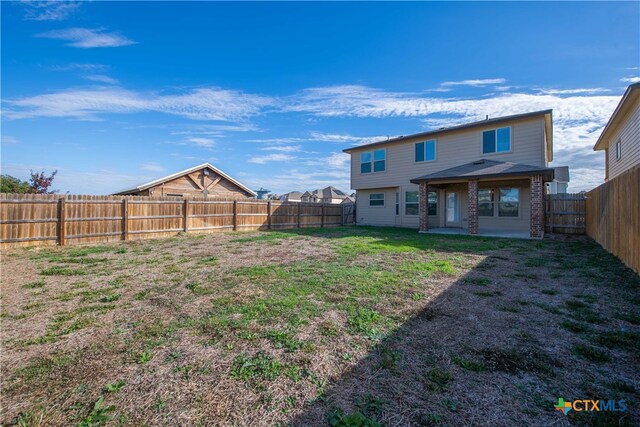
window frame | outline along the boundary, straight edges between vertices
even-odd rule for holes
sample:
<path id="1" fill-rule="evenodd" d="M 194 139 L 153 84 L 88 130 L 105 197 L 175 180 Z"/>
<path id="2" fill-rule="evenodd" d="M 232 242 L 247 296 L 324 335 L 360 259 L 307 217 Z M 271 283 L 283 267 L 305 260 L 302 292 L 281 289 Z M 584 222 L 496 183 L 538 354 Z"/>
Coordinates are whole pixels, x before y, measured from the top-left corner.
<path id="1" fill-rule="evenodd" d="M 427 194 L 427 216 L 438 216 L 438 192 L 436 191 L 428 191 Z M 429 199 L 431 194 L 435 194 L 435 201 L 433 204 L 435 213 L 432 213 L 432 204 Z"/>
<path id="2" fill-rule="evenodd" d="M 386 200 L 386 196 L 384 192 L 380 193 L 369 193 L 369 207 L 380 208 L 384 208 L 385 206 Z M 382 200 L 382 204 L 376 204 L 372 205 L 371 202 L 374 201 L 380 201 L 378 200 Z M 382 195 L 382 199 L 372 199 L 372 196 L 376 195 L 374 196 Z"/>
<path id="3" fill-rule="evenodd" d="M 622 157 L 622 153 L 621 140 L 619 139 L 616 143 L 615 148 L 616 146 L 616 153 L 615 151 L 616 159 L 617 161 L 621 159 Z"/>
<path id="4" fill-rule="evenodd" d="M 405 198 L 404 202 L 405 208 L 404 210 L 405 216 L 418 216 L 420 213 L 420 208 L 419 191 L 415 190 L 413 191 L 405 191 Z M 408 198 L 408 193 L 416 193 L 416 201 L 414 202 L 410 202 L 408 201 L 409 197 Z M 408 213 L 407 209 L 409 205 L 416 208 L 416 213 Z"/>
<path id="5" fill-rule="evenodd" d="M 521 218 L 521 211 L 520 207 L 521 203 L 521 193 L 519 187 L 498 187 L 497 190 L 498 195 L 497 208 L 497 218 Z M 500 215 L 500 205 L 508 203 L 515 203 L 513 202 L 502 202 L 501 199 L 502 197 L 501 190 L 516 190 L 517 194 L 517 202 L 515 202 L 517 205 L 517 215 Z"/>
<path id="6" fill-rule="evenodd" d="M 496 208 L 495 210 L 496 204 L 495 195 L 496 191 L 493 187 L 491 188 L 480 188 L 478 191 L 478 217 L 489 218 L 497 217 L 496 216 Z M 480 212 L 480 205 L 483 204 L 487 204 L 490 203 L 491 207 L 491 214 L 489 215 L 481 215 Z M 480 199 L 480 192 L 482 192 L 483 191 L 489 191 L 491 196 L 490 199 L 492 200 L 489 202 L 481 202 Z"/>
<path id="7" fill-rule="evenodd" d="M 395 193 L 395 214 L 396 216 L 400 215 L 400 193 L 401 192 L 397 191 Z"/>
<path id="8" fill-rule="evenodd" d="M 414 143 L 414 163 L 424 163 L 433 162 L 437 161 L 437 139 L 428 139 L 430 140 L 425 140 Z M 433 159 L 427 159 L 427 144 L 433 142 Z M 417 160 L 418 149 L 418 145 L 422 144 L 422 156 L 423 156 L 422 160 Z"/>
<path id="9" fill-rule="evenodd" d="M 370 151 L 366 151 L 360 152 L 360 174 L 381 173 L 386 172 L 386 153 L 387 151 L 385 147 L 380 149 L 375 149 Z M 383 152 L 385 157 L 381 160 L 376 160 L 375 153 L 378 152 Z M 376 170 L 376 163 L 383 162 L 383 170 Z M 370 156 L 370 161 L 366 162 L 363 162 L 363 156 L 368 155 Z M 363 165 L 367 164 L 369 165 L 369 171 L 363 171 Z"/>
<path id="10" fill-rule="evenodd" d="M 511 153 L 513 149 L 512 126 L 506 126 L 504 127 L 499 127 L 485 130 L 481 132 L 480 137 L 481 135 L 480 142 L 480 149 L 481 155 L 495 155 L 500 154 Z M 509 149 L 502 151 L 498 151 L 498 131 L 502 129 L 509 129 Z M 495 151 L 489 152 L 484 152 L 484 134 L 491 131 L 495 132 L 494 143 L 494 147 Z"/>

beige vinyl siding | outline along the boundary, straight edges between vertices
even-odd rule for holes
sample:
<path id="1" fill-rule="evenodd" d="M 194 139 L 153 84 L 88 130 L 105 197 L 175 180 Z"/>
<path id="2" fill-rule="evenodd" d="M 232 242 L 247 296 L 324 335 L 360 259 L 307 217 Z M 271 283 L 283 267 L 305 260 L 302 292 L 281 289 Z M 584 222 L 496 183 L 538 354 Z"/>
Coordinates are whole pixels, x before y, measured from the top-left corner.
<path id="1" fill-rule="evenodd" d="M 395 205 L 395 194 L 398 189 L 392 188 L 384 188 L 382 189 L 374 189 L 363 191 L 357 191 L 356 202 L 356 224 L 361 225 L 388 226 L 396 226 Z M 385 202 L 384 206 L 369 206 L 369 195 L 373 193 L 381 193 L 385 194 Z"/>
<path id="2" fill-rule="evenodd" d="M 634 166 L 640 164 L 640 98 L 638 98 L 631 109 L 624 118 L 613 137 L 608 141 L 609 145 L 606 151 L 608 171 L 608 180 L 612 179 L 630 169 Z M 621 141 L 622 156 L 621 159 L 616 159 L 616 142 Z"/>
<path id="3" fill-rule="evenodd" d="M 415 191 L 419 191 L 419 186 L 411 183 L 399 188 L 400 194 L 400 214 L 396 224 L 401 227 L 419 229 L 419 215 L 406 215 L 406 192 Z M 438 202 L 437 207 L 438 211 L 438 215 L 434 216 L 429 215 L 428 221 L 431 223 L 436 224 L 440 222 L 439 215 L 441 206 L 440 193 L 438 191 Z"/>
<path id="4" fill-rule="evenodd" d="M 479 128 L 457 132 L 440 136 L 430 136 L 429 139 L 436 139 L 436 161 L 426 162 L 415 162 L 415 143 L 424 140 L 420 138 L 375 147 L 375 149 L 386 148 L 386 168 L 384 172 L 360 174 L 360 153 L 374 149 L 355 149 L 351 154 L 351 168 L 352 188 L 356 189 L 381 188 L 393 186 L 403 187 L 409 184 L 410 179 L 467 163 L 483 158 L 500 161 L 506 161 L 542 167 L 546 167 L 545 152 L 545 144 L 544 117 L 538 117 Z M 507 126 L 511 127 L 511 151 L 507 153 L 500 153 L 482 154 L 482 131 Z"/>
<path id="5" fill-rule="evenodd" d="M 519 217 L 500 217 L 496 215 L 492 217 L 487 217 L 479 216 L 479 232 L 500 230 L 511 231 L 530 231 L 530 187 L 526 186 L 518 186 L 514 188 L 519 188 Z M 494 203 L 498 204 L 498 195 L 496 194 Z M 481 184 L 479 188 L 484 188 Z"/>

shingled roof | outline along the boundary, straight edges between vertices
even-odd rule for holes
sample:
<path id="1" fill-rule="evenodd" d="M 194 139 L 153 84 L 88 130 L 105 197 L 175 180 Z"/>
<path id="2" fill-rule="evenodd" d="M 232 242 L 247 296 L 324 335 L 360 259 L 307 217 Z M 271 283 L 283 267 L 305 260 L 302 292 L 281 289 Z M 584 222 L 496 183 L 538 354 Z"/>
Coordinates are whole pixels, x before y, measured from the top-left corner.
<path id="1" fill-rule="evenodd" d="M 412 183 L 418 183 L 424 181 L 432 182 L 439 181 L 449 181 L 459 179 L 473 179 L 509 176 L 541 174 L 546 175 L 549 179 L 553 178 L 554 168 L 544 168 L 528 165 L 509 162 L 503 162 L 484 159 L 458 166 L 418 177 L 411 180 Z"/>

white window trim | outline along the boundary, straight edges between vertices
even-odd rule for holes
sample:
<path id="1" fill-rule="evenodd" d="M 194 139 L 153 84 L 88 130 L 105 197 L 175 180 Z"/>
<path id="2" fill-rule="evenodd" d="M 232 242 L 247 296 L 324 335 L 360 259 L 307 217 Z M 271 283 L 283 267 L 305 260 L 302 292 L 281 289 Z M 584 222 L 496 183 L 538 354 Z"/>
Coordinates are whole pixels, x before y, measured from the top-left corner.
<path id="1" fill-rule="evenodd" d="M 414 163 L 417 164 L 428 163 L 437 161 L 438 156 L 437 153 L 437 148 L 438 146 L 437 139 L 428 139 L 430 140 L 419 141 L 415 143 L 414 144 Z M 424 154 L 425 160 L 421 161 L 416 161 L 415 158 L 415 145 L 419 144 L 420 143 L 424 143 Z M 435 142 L 434 143 L 434 159 L 432 160 L 426 160 L 426 143 L 431 141 Z"/>
<path id="2" fill-rule="evenodd" d="M 616 157 L 616 161 L 621 160 L 622 156 L 622 151 L 621 140 L 619 139 L 616 143 L 616 153 L 615 151 Z"/>
<path id="3" fill-rule="evenodd" d="M 387 172 L 388 168 L 387 167 L 387 151 L 386 147 L 381 149 L 375 149 L 368 151 L 363 151 L 359 153 L 360 158 L 359 167 L 359 174 L 362 175 L 378 174 Z M 375 165 L 374 167 L 375 161 L 374 152 L 380 150 L 384 151 L 385 155 L 384 161 L 385 163 L 385 169 L 382 171 L 374 171 Z M 361 168 L 362 162 L 362 154 L 366 153 L 371 153 L 371 172 L 367 172 L 363 173 Z"/>
<path id="4" fill-rule="evenodd" d="M 404 194 L 404 200 L 403 207 L 404 205 L 403 214 L 405 217 L 409 217 L 411 218 L 419 216 L 420 207 L 419 194 L 419 190 L 405 190 L 403 196 Z M 418 213 L 416 214 L 407 214 L 407 203 L 413 204 L 417 204 L 418 206 Z M 407 202 L 407 194 L 405 194 L 409 192 L 414 192 L 418 193 L 418 201 L 416 202 Z"/>
<path id="5" fill-rule="evenodd" d="M 384 208 L 386 204 L 386 195 L 383 191 L 382 193 L 369 193 L 369 207 L 372 208 Z M 371 205 L 371 196 L 373 195 L 377 195 L 380 194 L 384 197 L 382 198 L 383 204 L 381 205 Z"/>
<path id="6" fill-rule="evenodd" d="M 513 151 L 513 137 L 512 126 L 505 126 L 501 127 L 486 129 L 480 132 L 480 156 L 489 156 L 505 154 L 512 153 Z M 502 151 L 498 152 L 498 151 L 493 152 L 489 153 L 484 153 L 483 148 L 483 136 L 484 132 L 495 130 L 496 132 L 495 146 L 497 151 L 497 130 L 500 129 L 504 129 L 509 128 L 510 140 L 510 149 L 507 151 Z"/>

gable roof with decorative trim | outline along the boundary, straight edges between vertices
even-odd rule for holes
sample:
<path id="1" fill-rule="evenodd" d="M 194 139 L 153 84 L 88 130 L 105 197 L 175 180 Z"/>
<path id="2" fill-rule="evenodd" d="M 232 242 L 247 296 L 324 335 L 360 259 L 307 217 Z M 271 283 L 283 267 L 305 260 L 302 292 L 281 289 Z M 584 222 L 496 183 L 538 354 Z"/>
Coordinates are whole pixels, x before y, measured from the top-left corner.
<path id="1" fill-rule="evenodd" d="M 122 195 L 133 192 L 146 190 L 147 189 L 166 182 L 205 168 L 209 168 L 214 172 L 241 188 L 243 190 L 255 197 L 257 195 L 254 191 L 207 162 L 193 167 L 152 181 L 114 193 L 114 195 Z"/>

